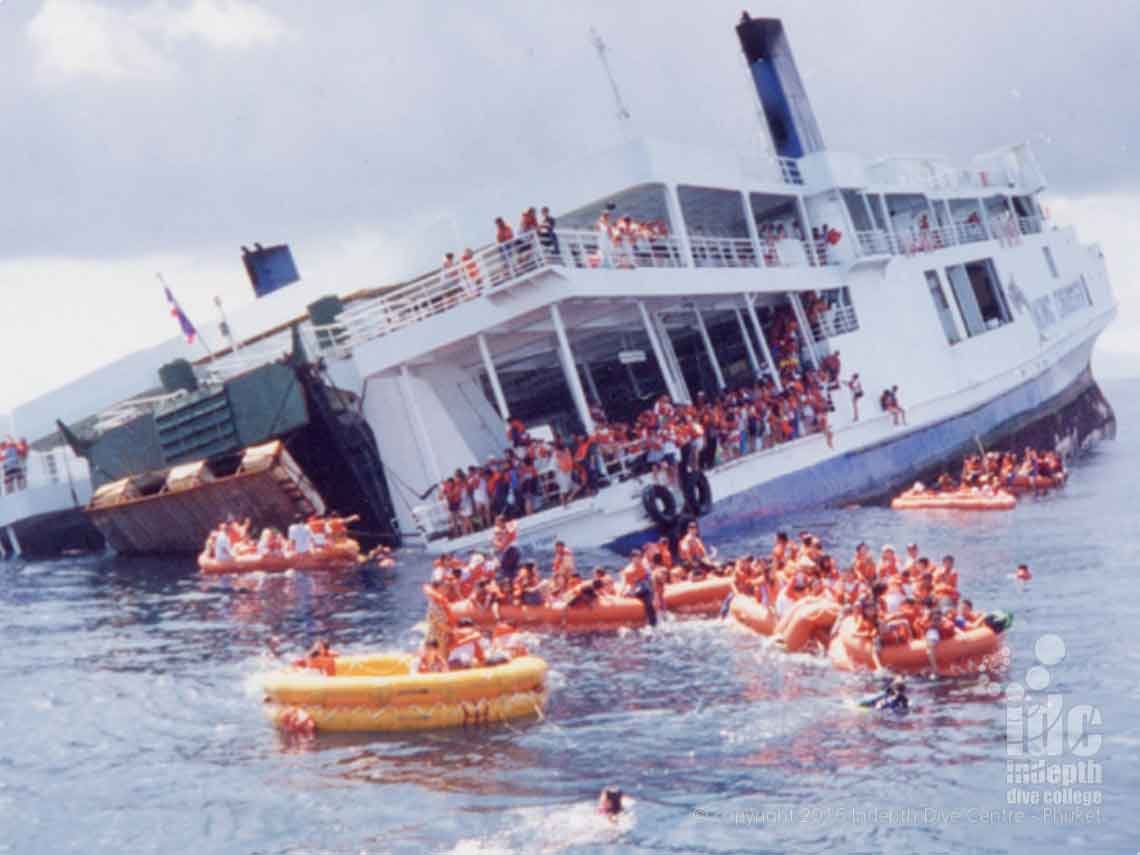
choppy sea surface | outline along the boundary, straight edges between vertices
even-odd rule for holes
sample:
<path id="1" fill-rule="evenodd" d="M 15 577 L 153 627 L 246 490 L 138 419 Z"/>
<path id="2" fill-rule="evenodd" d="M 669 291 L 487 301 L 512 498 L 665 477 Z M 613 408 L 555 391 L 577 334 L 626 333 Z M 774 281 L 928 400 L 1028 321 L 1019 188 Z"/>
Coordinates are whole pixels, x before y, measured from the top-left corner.
<path id="1" fill-rule="evenodd" d="M 1140 851 L 1140 667 L 1138 559 L 1140 555 L 1140 381 L 1123 381 L 1104 388 L 1119 417 L 1119 436 L 1077 462 L 1062 493 L 1025 501 L 1011 514 L 904 515 L 881 508 L 816 511 L 780 520 L 780 528 L 816 530 L 845 561 L 861 539 L 874 546 L 918 542 L 927 555 L 956 554 L 963 590 L 979 607 L 1011 609 L 1017 617 L 1007 639 L 1013 661 L 1006 673 L 965 681 L 911 680 L 914 709 L 906 716 L 868 714 L 853 703 L 878 685 L 870 677 L 838 674 L 824 660 L 784 655 L 733 624 L 709 620 L 669 623 L 652 630 L 573 638 L 543 637 L 535 645 L 551 666 L 551 699 L 543 720 L 481 730 L 286 741 L 264 722 L 256 677 L 321 636 L 346 651 L 414 647 L 423 610 L 419 588 L 431 564 L 425 555 L 404 551 L 395 570 L 330 577 L 300 574 L 202 579 L 191 561 L 79 558 L 40 563 L 0 562 L 0 853 L 164 853 L 599 852 L 1023 852 Z M 615 824 L 597 817 L 592 802 L 604 784 L 620 785 L 633 801 L 628 815 Z M 776 525 L 767 522 L 719 546 L 723 555 L 768 548 Z M 1035 578 L 1022 584 L 1011 576 L 1017 563 L 1029 563 Z M 1036 761 L 1028 779 L 1016 763 Z"/>

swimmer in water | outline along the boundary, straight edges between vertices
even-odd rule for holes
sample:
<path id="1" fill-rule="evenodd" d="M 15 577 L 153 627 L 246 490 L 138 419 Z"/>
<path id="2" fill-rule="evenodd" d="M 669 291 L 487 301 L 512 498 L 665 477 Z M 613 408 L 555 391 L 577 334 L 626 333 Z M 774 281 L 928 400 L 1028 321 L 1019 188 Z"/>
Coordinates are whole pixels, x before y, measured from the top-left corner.
<path id="1" fill-rule="evenodd" d="M 623 793 L 620 788 L 613 786 L 607 786 L 602 789 L 599 797 L 598 808 L 598 812 L 614 820 L 623 810 Z"/>
<path id="2" fill-rule="evenodd" d="M 880 711 L 906 712 L 909 708 L 909 699 L 906 693 L 906 683 L 901 677 L 895 677 L 889 683 L 884 691 L 860 701 L 860 706 Z"/>
<path id="3" fill-rule="evenodd" d="M 1015 576 L 1018 580 L 1030 580 L 1032 576 L 1028 567 L 1026 564 L 1020 564 L 1017 568 Z"/>

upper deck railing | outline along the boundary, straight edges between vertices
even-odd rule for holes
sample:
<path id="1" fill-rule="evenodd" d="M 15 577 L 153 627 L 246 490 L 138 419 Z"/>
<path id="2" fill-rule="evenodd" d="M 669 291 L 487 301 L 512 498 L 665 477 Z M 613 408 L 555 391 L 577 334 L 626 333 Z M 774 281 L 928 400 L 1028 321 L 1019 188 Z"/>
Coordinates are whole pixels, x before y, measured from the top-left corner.
<path id="1" fill-rule="evenodd" d="M 488 245 L 447 267 L 439 268 L 375 298 L 353 301 L 333 324 L 306 329 L 306 340 L 320 352 L 353 347 L 449 311 L 469 301 L 546 271 L 560 268 L 597 269 L 681 268 L 688 265 L 680 239 L 672 234 L 615 240 L 596 230 L 558 230 L 552 234 L 526 233 L 503 243 Z M 993 238 L 1007 244 L 1019 241 L 1022 235 L 1042 230 L 1041 219 L 1005 217 L 990 218 L 988 234 L 981 222 L 966 222 L 932 228 L 885 231 L 879 229 L 855 232 L 856 256 L 889 255 L 909 256 Z M 827 241 L 763 240 L 758 244 L 749 238 L 691 235 L 688 240 L 694 266 L 701 268 L 772 268 L 840 264 L 842 258 Z M 265 357 L 241 351 L 219 368 L 219 374 L 238 366 L 240 361 Z"/>

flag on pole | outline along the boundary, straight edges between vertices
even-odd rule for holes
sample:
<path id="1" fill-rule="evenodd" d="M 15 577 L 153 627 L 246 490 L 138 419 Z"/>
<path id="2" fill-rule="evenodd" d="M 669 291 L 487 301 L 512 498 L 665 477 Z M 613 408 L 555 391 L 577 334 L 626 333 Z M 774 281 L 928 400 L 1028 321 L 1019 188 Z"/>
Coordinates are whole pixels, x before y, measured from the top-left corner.
<path id="1" fill-rule="evenodd" d="M 165 295 L 170 308 L 171 315 L 177 319 L 182 332 L 185 336 L 188 343 L 193 343 L 197 334 L 196 329 L 190 320 L 182 310 L 169 288 L 164 286 Z"/>

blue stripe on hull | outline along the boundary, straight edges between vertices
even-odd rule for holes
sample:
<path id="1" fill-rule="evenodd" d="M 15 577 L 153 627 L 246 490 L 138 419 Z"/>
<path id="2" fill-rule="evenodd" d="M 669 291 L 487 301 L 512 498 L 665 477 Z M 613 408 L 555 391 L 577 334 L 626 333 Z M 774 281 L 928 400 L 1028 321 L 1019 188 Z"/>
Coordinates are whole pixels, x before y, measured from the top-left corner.
<path id="1" fill-rule="evenodd" d="M 816 465 L 770 480 L 715 504 L 711 513 L 701 519 L 702 535 L 725 536 L 761 520 L 821 506 L 834 506 L 880 497 L 938 466 L 957 460 L 976 449 L 976 437 L 991 442 L 1023 428 L 1077 398 L 1086 389 L 1095 385 L 1087 368 L 1059 394 L 1055 392 L 1067 371 L 1063 360 L 1048 371 L 976 409 L 896 438 L 826 460 Z M 616 539 L 605 546 L 623 553 L 661 535 L 654 526 Z"/>

